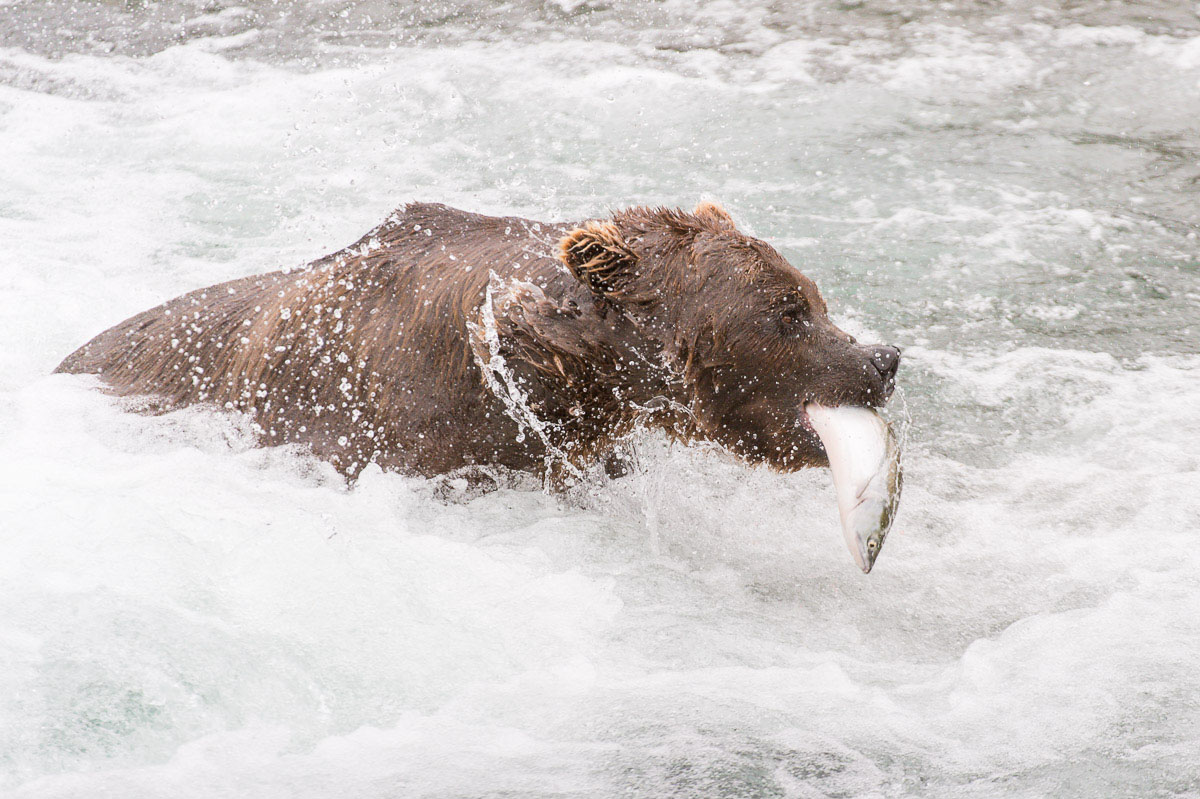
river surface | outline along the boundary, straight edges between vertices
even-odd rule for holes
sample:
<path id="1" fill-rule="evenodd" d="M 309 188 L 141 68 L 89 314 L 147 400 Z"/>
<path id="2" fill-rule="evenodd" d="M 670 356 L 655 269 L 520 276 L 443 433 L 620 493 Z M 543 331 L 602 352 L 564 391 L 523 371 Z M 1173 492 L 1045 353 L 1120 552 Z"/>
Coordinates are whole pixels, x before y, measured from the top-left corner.
<path id="1" fill-rule="evenodd" d="M 586 2 L 427 3 L 29 2 L 0 0 L 0 795 L 18 797 L 245 797 L 1200 797 L 1200 8 L 1190 2 Z M 191 288 L 308 261 L 351 242 L 409 199 L 546 219 L 580 219 L 636 203 L 690 206 L 715 199 L 819 283 L 837 321 L 860 337 L 902 346 L 901 391 L 908 415 L 905 498 L 876 571 L 864 578 L 842 545 L 828 472 L 781 476 L 646 437 L 637 474 L 557 498 L 520 484 L 471 500 L 438 483 L 368 470 L 354 490 L 302 451 L 255 448 L 246 422 L 201 409 L 150 417 L 127 413 L 87 377 L 49 375 L 60 359 L 99 330 Z"/>

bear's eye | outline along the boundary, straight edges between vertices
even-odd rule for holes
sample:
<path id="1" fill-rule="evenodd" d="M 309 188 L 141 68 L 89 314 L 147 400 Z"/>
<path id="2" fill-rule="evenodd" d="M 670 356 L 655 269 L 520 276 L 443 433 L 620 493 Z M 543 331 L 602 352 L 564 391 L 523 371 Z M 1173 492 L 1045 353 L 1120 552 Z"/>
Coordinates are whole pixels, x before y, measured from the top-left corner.
<path id="1" fill-rule="evenodd" d="M 790 329 L 799 327 L 805 322 L 803 309 L 794 306 L 783 311 L 781 317 L 781 321 L 784 326 Z"/>

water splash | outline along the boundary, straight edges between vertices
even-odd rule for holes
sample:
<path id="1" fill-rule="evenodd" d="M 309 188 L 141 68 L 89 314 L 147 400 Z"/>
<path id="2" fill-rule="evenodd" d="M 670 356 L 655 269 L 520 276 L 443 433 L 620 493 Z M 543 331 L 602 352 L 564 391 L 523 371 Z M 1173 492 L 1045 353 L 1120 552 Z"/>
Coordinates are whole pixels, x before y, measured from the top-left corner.
<path id="1" fill-rule="evenodd" d="M 519 430 L 516 440 L 523 443 L 527 429 L 537 436 L 545 450 L 545 490 L 550 491 L 555 467 L 561 468 L 576 479 L 585 477 L 583 472 L 571 462 L 569 455 L 550 440 L 556 424 L 541 419 L 530 406 L 527 395 L 521 388 L 502 354 L 495 314 L 495 302 L 498 294 L 503 300 L 511 297 L 513 292 L 522 288 L 537 291 L 534 286 L 516 281 L 505 282 L 491 270 L 483 304 L 479 310 L 479 323 L 467 321 L 469 333 L 486 344 L 488 356 L 485 360 L 473 346 L 472 353 L 490 390 L 503 403 L 506 414 L 517 423 Z"/>

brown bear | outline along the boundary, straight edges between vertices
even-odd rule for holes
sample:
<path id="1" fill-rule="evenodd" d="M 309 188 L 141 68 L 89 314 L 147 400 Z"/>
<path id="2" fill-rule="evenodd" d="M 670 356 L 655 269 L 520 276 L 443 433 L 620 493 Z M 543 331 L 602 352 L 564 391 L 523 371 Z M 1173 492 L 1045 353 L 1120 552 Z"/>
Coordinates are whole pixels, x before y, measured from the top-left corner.
<path id="1" fill-rule="evenodd" d="M 120 323 L 67 357 L 56 371 L 97 374 L 118 395 L 153 395 L 162 408 L 207 403 L 250 414 L 264 444 L 300 443 L 352 479 L 368 464 L 429 476 L 476 464 L 501 466 L 559 480 L 596 462 L 638 426 L 660 429 L 677 439 L 713 441 L 746 460 L 787 471 L 827 463 L 824 447 L 806 418 L 805 404 L 876 406 L 892 392 L 900 351 L 888 346 L 862 346 L 830 321 L 818 288 L 769 245 L 741 232 L 724 209 L 704 202 L 692 212 L 639 206 L 581 223 L 547 223 L 512 217 L 488 217 L 436 204 L 410 203 L 351 246 L 296 270 L 243 278 L 189 293 Z"/>

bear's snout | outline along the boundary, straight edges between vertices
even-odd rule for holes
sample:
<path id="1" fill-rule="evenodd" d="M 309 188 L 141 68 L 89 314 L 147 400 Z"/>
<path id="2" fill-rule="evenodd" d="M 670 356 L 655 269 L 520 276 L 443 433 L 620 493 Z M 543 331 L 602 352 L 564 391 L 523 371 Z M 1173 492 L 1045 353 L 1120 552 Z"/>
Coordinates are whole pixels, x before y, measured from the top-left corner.
<path id="1" fill-rule="evenodd" d="M 901 351 L 897 348 L 890 346 L 878 346 L 873 349 L 870 359 L 871 363 L 879 373 L 885 384 L 894 381 L 898 369 Z"/>
<path id="2" fill-rule="evenodd" d="M 866 357 L 866 362 L 862 367 L 866 377 L 865 394 L 862 404 L 871 405 L 882 405 L 890 398 L 895 388 L 895 380 L 900 360 L 900 350 L 894 346 L 877 345 L 858 348 Z"/>

